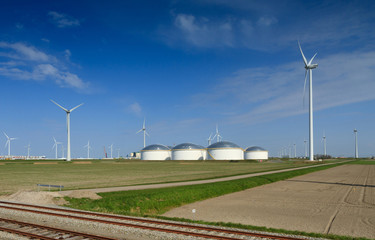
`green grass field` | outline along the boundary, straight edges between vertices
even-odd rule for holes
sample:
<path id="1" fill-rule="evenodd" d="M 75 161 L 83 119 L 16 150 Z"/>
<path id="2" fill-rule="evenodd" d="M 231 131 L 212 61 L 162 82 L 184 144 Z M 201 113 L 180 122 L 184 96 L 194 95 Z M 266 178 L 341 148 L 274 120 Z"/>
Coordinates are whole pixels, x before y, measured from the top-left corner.
<path id="1" fill-rule="evenodd" d="M 74 161 L 70 162 L 45 160 L 43 161 L 0 161 L 0 194 L 7 194 L 15 192 L 19 190 L 36 190 L 36 184 L 44 184 L 63 185 L 66 189 L 76 189 L 93 188 L 147 184 L 206 179 L 280 169 L 298 167 L 310 164 L 302 161 L 285 161 L 276 163 L 268 162 L 260 162 L 241 161 L 237 162 L 221 161 L 164 161 L 160 162 L 152 161 L 110 160 Z"/>

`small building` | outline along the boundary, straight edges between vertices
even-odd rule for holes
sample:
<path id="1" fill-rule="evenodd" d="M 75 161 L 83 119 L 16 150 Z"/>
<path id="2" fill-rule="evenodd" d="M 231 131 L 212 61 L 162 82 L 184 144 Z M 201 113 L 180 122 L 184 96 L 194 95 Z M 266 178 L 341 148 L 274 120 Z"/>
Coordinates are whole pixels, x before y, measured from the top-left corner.
<path id="1" fill-rule="evenodd" d="M 222 142 L 217 142 L 207 147 L 207 159 L 210 160 L 243 160 L 244 158 L 244 153 L 242 148 L 235 144 L 231 142 L 225 141 L 220 141 Z"/>
<path id="2" fill-rule="evenodd" d="M 171 160 L 171 149 L 166 146 L 159 144 L 155 144 L 147 146 L 140 151 L 141 155 L 141 160 Z"/>
<path id="3" fill-rule="evenodd" d="M 191 143 L 183 143 L 174 147 L 171 151 L 171 156 L 172 160 L 203 160 L 205 159 L 206 153 L 205 147 Z"/>
<path id="4" fill-rule="evenodd" d="M 268 151 L 263 148 L 256 146 L 252 146 L 247 148 L 244 153 L 244 159 L 249 160 L 267 160 L 268 158 Z"/>

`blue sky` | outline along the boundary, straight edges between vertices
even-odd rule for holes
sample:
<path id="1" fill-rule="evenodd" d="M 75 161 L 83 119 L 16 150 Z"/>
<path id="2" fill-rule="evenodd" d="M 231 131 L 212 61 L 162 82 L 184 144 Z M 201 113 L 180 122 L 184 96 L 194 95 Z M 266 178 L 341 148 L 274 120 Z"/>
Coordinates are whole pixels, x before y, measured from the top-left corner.
<path id="1" fill-rule="evenodd" d="M 238 0 L 158 1 L 17 1 L 3 1 L 0 11 L 0 79 L 1 84 L 0 107 L 0 130 L 19 139 L 12 141 L 12 155 L 26 155 L 26 144 L 31 143 L 31 155 L 54 156 L 53 137 L 66 145 L 66 114 L 48 99 L 52 99 L 67 108 L 85 103 L 71 114 L 72 157 L 83 157 L 87 154 L 83 146 L 90 140 L 93 157 L 103 157 L 103 148 L 113 144 L 115 157 L 119 148 L 122 156 L 142 148 L 144 136 L 134 134 L 141 128 L 144 117 L 150 136 L 146 142 L 170 145 L 186 142 L 207 145 L 207 139 L 217 123 L 224 140 L 232 141 L 243 147 L 258 145 L 269 150 L 271 156 L 277 155 L 281 148 L 296 143 L 298 156 L 304 154 L 303 140 L 308 138 L 308 106 L 303 104 L 304 67 L 297 43 L 299 39 L 307 59 L 318 53 L 314 61 L 320 65 L 313 72 L 315 153 L 323 153 L 321 138 L 326 133 L 328 154 L 336 156 L 354 156 L 354 128 L 358 129 L 360 156 L 375 156 L 374 104 L 375 99 L 375 1 L 242 1 Z M 0 140 L 0 155 L 7 153 L 5 135 Z"/>

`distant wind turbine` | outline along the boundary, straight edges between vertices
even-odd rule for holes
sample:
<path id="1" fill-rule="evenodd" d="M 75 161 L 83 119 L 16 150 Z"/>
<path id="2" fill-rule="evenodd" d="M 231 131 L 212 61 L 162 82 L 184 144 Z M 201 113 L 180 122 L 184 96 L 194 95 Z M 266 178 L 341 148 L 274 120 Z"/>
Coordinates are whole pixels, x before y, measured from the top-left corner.
<path id="1" fill-rule="evenodd" d="M 91 158 L 90 157 L 90 150 L 91 148 L 90 143 L 88 140 L 88 144 L 83 147 L 87 148 L 87 159 Z"/>
<path id="2" fill-rule="evenodd" d="M 305 154 L 305 158 L 307 158 L 307 144 L 306 146 L 307 140 L 304 140 Z"/>
<path id="3" fill-rule="evenodd" d="M 111 153 L 110 157 L 112 160 L 113 156 L 112 154 L 113 152 L 113 144 L 112 144 L 108 147 L 112 150 L 111 151 L 110 153 Z"/>
<path id="4" fill-rule="evenodd" d="M 57 103 L 52 100 L 51 101 L 66 112 L 67 116 L 67 159 L 65 160 L 70 161 L 71 161 L 71 156 L 70 139 L 70 113 L 77 108 L 83 105 L 83 103 L 80 104 L 73 108 L 69 110 L 63 107 Z"/>
<path id="5" fill-rule="evenodd" d="M 219 132 L 218 128 L 218 124 L 216 124 L 216 134 L 212 137 L 215 138 L 216 137 L 217 138 L 217 142 L 220 142 L 222 138 L 222 137 Z"/>
<path id="6" fill-rule="evenodd" d="M 325 132 L 323 132 L 323 135 L 322 140 L 323 144 L 324 156 L 328 155 L 327 154 L 326 147 L 326 139 Z"/>
<path id="7" fill-rule="evenodd" d="M 211 144 L 211 140 L 213 139 L 212 136 L 212 132 L 207 140 L 208 140 L 208 146 L 212 145 Z"/>
<path id="8" fill-rule="evenodd" d="M 30 143 L 26 146 L 25 146 L 27 149 L 27 159 L 31 158 L 30 157 L 30 151 L 31 147 L 30 149 Z"/>
<path id="9" fill-rule="evenodd" d="M 120 156 L 120 148 L 117 149 L 118 153 L 117 159 L 118 158 L 119 160 Z"/>
<path id="10" fill-rule="evenodd" d="M 55 138 L 56 137 L 53 137 L 54 143 L 53 147 L 51 148 L 54 149 L 55 147 L 55 159 L 59 158 L 58 157 L 57 153 L 58 151 L 58 144 L 61 144 L 61 142 L 57 142 Z"/>
<path id="11" fill-rule="evenodd" d="M 305 72 L 305 79 L 303 97 L 304 100 L 304 96 L 306 87 L 307 74 L 309 71 L 309 153 L 310 155 L 309 160 L 312 161 L 314 160 L 313 137 L 313 100 L 312 79 L 312 69 L 314 69 L 319 66 L 317 65 L 319 64 L 312 64 L 313 59 L 314 59 L 317 54 L 317 53 L 311 58 L 309 62 L 308 63 L 304 55 L 301 47 L 299 41 L 298 43 L 299 47 L 305 66 L 306 71 Z"/>
<path id="12" fill-rule="evenodd" d="M 7 139 L 5 146 L 5 147 L 8 146 L 8 157 L 12 156 L 10 154 L 11 150 L 10 152 L 11 148 L 11 142 L 12 140 L 16 140 L 18 138 L 11 138 L 4 132 L 3 132 Z"/>
<path id="13" fill-rule="evenodd" d="M 144 142 L 143 146 L 145 149 L 146 145 L 146 135 L 149 136 L 149 135 L 146 130 L 145 119 L 144 120 L 143 125 L 142 129 L 141 129 L 137 132 L 135 133 L 137 134 L 141 132 L 142 130 L 143 132 L 143 137 L 144 139 L 143 144 Z"/>

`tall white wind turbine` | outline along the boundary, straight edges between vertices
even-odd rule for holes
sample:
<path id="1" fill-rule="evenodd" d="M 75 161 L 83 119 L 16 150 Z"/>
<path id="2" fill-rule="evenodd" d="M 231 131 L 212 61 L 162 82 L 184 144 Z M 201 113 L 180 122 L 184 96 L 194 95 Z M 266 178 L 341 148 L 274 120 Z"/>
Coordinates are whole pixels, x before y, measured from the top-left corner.
<path id="1" fill-rule="evenodd" d="M 69 110 L 63 107 L 57 103 L 52 100 L 51 101 L 66 112 L 67 116 L 67 157 L 66 161 L 71 161 L 71 156 L 70 139 L 70 113 L 74 110 L 84 104 L 82 103 L 73 108 Z"/>
<path id="2" fill-rule="evenodd" d="M 61 142 L 57 142 L 55 138 L 56 137 L 53 137 L 54 143 L 53 147 L 51 148 L 54 149 L 55 147 L 55 159 L 59 158 L 58 157 L 58 153 L 57 155 L 58 149 L 58 144 L 63 144 Z"/>
<path id="3" fill-rule="evenodd" d="M 317 54 L 317 53 L 311 58 L 309 62 L 308 63 L 304 55 L 301 47 L 299 41 L 298 43 L 299 47 L 305 66 L 306 71 L 305 72 L 304 94 L 305 94 L 307 75 L 308 71 L 309 73 L 309 156 L 309 160 L 312 161 L 314 160 L 314 156 L 313 137 L 313 100 L 312 81 L 312 69 L 314 69 L 319 66 L 317 65 L 319 64 L 312 64 L 313 59 L 314 59 Z"/>
<path id="4" fill-rule="evenodd" d="M 88 144 L 84 146 L 86 148 L 87 146 L 87 159 L 91 158 L 90 157 L 90 150 L 91 148 L 90 143 L 88 140 Z"/>
<path id="5" fill-rule="evenodd" d="M 146 130 L 145 119 L 144 120 L 143 125 L 142 129 L 141 129 L 137 132 L 135 133 L 137 134 L 142 131 L 143 131 L 143 139 L 144 139 L 143 143 L 143 147 L 146 147 L 146 135 L 149 136 L 149 135 Z"/>
<path id="6" fill-rule="evenodd" d="M 10 154 L 11 150 L 10 152 L 11 149 L 11 145 L 10 147 L 11 144 L 11 141 L 14 140 L 18 139 L 16 138 L 11 138 L 4 132 L 3 132 L 7 139 L 5 146 L 5 147 L 8 146 L 8 157 L 12 156 Z"/>

